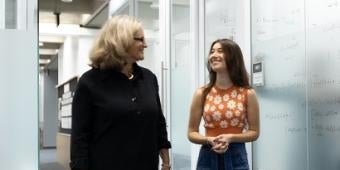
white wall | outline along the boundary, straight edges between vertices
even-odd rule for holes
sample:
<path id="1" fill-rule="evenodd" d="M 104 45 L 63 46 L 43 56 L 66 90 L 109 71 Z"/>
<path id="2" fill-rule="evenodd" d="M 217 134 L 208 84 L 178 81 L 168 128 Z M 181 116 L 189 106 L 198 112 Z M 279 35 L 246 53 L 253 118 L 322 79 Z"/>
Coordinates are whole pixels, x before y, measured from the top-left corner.
<path id="1" fill-rule="evenodd" d="M 78 38 L 78 49 L 76 63 L 76 68 L 75 72 L 80 76 L 81 75 L 85 72 L 90 69 L 90 66 L 88 65 L 90 62 L 89 57 L 89 53 L 92 47 L 94 41 L 94 37 L 92 36 L 82 36 Z"/>
<path id="2" fill-rule="evenodd" d="M 89 52 L 92 47 L 94 39 L 95 34 L 92 36 L 66 36 L 64 43 L 60 49 L 59 51 L 58 58 L 58 84 L 60 84 L 66 81 L 75 76 L 80 76 L 86 71 L 90 69 L 89 65 L 88 67 L 89 61 Z"/>
<path id="3" fill-rule="evenodd" d="M 77 52 L 78 54 L 77 48 L 78 50 L 77 37 L 67 36 L 66 35 L 64 43 L 59 51 L 58 58 L 58 84 L 60 84 L 68 80 L 76 75 L 76 70 L 77 62 L 76 64 L 77 58 Z"/>
<path id="4" fill-rule="evenodd" d="M 40 112 L 43 117 L 43 127 L 42 125 L 43 131 L 42 135 L 43 139 L 43 147 L 56 147 L 56 136 L 58 128 L 57 119 L 58 121 L 57 112 L 57 89 L 55 88 L 57 84 L 57 79 L 58 75 L 57 71 L 45 71 L 42 79 L 43 83 L 42 98 L 40 98 L 40 100 L 43 104 L 43 112 Z"/>

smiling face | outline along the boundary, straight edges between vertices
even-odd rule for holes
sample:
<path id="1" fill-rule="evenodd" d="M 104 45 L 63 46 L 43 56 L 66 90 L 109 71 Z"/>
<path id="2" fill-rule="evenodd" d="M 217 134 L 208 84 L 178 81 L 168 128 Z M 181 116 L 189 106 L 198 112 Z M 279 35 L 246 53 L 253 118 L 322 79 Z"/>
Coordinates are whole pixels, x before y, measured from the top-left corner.
<path id="1" fill-rule="evenodd" d="M 144 31 L 142 29 L 138 31 L 137 32 L 134 37 L 134 41 L 132 45 L 128 50 L 128 53 L 130 57 L 133 61 L 134 62 L 145 59 L 144 58 L 144 48 L 147 48 L 147 45 L 145 41 L 144 35 Z"/>
<path id="2" fill-rule="evenodd" d="M 219 43 L 215 43 L 212 48 L 209 55 L 209 64 L 212 70 L 215 72 L 225 71 L 227 68 L 225 60 L 226 55 L 224 51 L 223 50 L 222 45 Z"/>

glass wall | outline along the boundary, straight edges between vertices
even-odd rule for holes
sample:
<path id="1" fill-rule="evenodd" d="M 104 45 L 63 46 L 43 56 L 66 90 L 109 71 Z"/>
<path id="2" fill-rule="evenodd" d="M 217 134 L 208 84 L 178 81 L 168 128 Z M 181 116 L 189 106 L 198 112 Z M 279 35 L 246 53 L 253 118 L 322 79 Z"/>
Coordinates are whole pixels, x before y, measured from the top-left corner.
<path id="1" fill-rule="evenodd" d="M 282 170 L 299 170 L 303 169 L 314 170 L 326 169 L 331 170 L 340 170 L 340 151 L 338 146 L 340 138 L 339 111 L 340 97 L 339 93 L 340 85 L 339 73 L 340 55 L 339 41 L 340 33 L 340 8 L 337 1 L 309 0 L 292 0 L 275 2 L 267 0 L 252 1 L 252 59 L 254 63 L 259 62 L 264 62 L 264 73 L 265 81 L 264 86 L 255 87 L 260 101 L 261 115 L 261 136 L 254 146 L 254 169 L 265 170 L 271 169 Z"/>
<path id="2" fill-rule="evenodd" d="M 191 146 L 187 136 L 188 121 L 191 101 L 193 92 L 192 87 L 192 79 L 195 77 L 192 73 L 192 66 L 194 59 L 190 53 L 190 0 L 177 1 L 175 0 L 171 4 L 171 39 L 170 76 L 170 91 L 171 125 L 170 129 L 171 133 L 172 150 L 173 162 L 173 169 L 180 170 L 187 170 L 191 168 Z"/>
<path id="3" fill-rule="evenodd" d="M 250 33 L 249 1 L 229 0 L 219 1 L 221 0 L 205 0 L 205 46 L 206 52 L 205 56 L 207 56 L 210 48 L 211 43 L 217 39 L 226 38 L 231 39 L 238 43 L 242 50 L 244 57 L 246 66 L 249 72 L 250 56 L 250 48 L 249 44 L 250 38 Z"/>
<path id="4" fill-rule="evenodd" d="M 333 170 L 340 170 L 340 164 L 340 92 L 340 9 L 340 5 L 338 1 L 310 0 L 306 0 L 306 12 L 307 10 L 306 23 L 307 30 L 306 39 L 306 49 L 307 53 L 309 70 L 308 81 L 309 94 L 308 98 L 309 104 L 308 112 L 309 127 L 309 158 L 310 170 L 318 170 L 322 169 Z"/>
<path id="5" fill-rule="evenodd" d="M 278 2 L 274 2 L 269 0 L 260 0 L 252 4 L 252 44 L 253 62 L 263 62 L 265 82 L 264 86 L 256 88 L 260 103 L 261 135 L 259 139 L 254 145 L 254 165 L 255 169 L 300 170 L 307 168 L 306 123 L 306 76 L 305 72 L 306 68 L 305 50 L 304 17 L 304 4 L 303 0 L 298 1 L 294 0 Z"/>
<path id="6" fill-rule="evenodd" d="M 3 8 L 6 6 L 5 15 L 0 15 L 0 49 L 1 53 L 0 58 L 1 62 L 0 67 L 0 76 L 1 80 L 0 87 L 0 121 L 1 119 L 0 130 L 1 137 L 0 144 L 0 169 L 11 170 L 37 170 L 38 168 L 38 87 L 38 70 L 37 15 L 37 0 L 31 0 L 26 4 L 25 0 L 18 1 L 0 0 L 0 13 L 4 13 Z M 15 20 L 16 16 L 23 16 L 21 14 L 26 16 L 18 18 L 21 20 Z M 24 26 L 19 29 L 19 24 Z M 17 9 L 13 13 L 12 9 Z M 18 15 L 19 11 L 23 12 Z"/>
<path id="7" fill-rule="evenodd" d="M 136 15 L 141 21 L 143 23 L 146 41 L 148 47 L 145 50 L 145 56 L 144 60 L 139 62 L 141 65 L 151 70 L 157 76 L 160 88 L 161 86 L 162 81 L 161 68 L 162 57 L 160 57 L 159 40 L 159 7 L 157 2 L 153 1 L 137 0 L 137 13 Z"/>

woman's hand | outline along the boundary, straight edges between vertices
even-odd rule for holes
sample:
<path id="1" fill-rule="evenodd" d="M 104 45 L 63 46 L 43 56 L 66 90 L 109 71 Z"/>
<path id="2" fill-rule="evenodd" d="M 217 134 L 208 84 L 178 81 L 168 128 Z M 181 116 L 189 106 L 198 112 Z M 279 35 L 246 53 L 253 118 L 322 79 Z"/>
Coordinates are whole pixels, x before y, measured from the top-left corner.
<path id="1" fill-rule="evenodd" d="M 170 170 L 171 169 L 171 165 L 169 164 L 162 164 L 161 166 L 161 170 Z"/>
<path id="2" fill-rule="evenodd" d="M 226 152 L 230 143 L 231 143 L 232 135 L 233 134 L 223 134 L 218 136 L 213 140 L 214 144 L 212 148 L 216 153 L 220 153 L 221 154 Z"/>
<path id="3" fill-rule="evenodd" d="M 224 142 L 220 142 L 216 141 L 215 143 L 216 143 L 212 148 L 213 151 L 220 154 L 225 153 L 227 151 L 229 144 L 230 143 Z"/>
<path id="4" fill-rule="evenodd" d="M 170 170 L 171 168 L 169 154 L 168 148 L 162 148 L 160 151 L 160 156 L 162 160 L 161 170 Z"/>
<path id="5" fill-rule="evenodd" d="M 206 137 L 206 144 L 213 146 L 217 143 L 215 143 L 216 138 L 217 137 Z"/>

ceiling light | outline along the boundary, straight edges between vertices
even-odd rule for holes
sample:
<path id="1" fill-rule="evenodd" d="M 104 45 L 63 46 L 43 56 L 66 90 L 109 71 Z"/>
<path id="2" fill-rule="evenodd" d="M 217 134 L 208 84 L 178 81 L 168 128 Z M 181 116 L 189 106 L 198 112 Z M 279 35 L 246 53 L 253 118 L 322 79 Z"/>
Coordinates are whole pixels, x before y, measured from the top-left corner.
<path id="1" fill-rule="evenodd" d="M 60 0 L 63 2 L 67 3 L 71 3 L 73 1 L 71 0 Z"/>
<path id="2" fill-rule="evenodd" d="M 45 49 L 39 49 L 39 54 L 42 55 L 57 55 L 58 51 L 55 50 L 57 49 L 49 49 L 43 48 Z"/>
<path id="3" fill-rule="evenodd" d="M 39 59 L 39 64 L 47 64 L 51 62 L 51 60 L 49 59 Z"/>
<path id="4" fill-rule="evenodd" d="M 43 42 L 39 42 L 39 45 L 40 47 L 44 45 Z"/>

